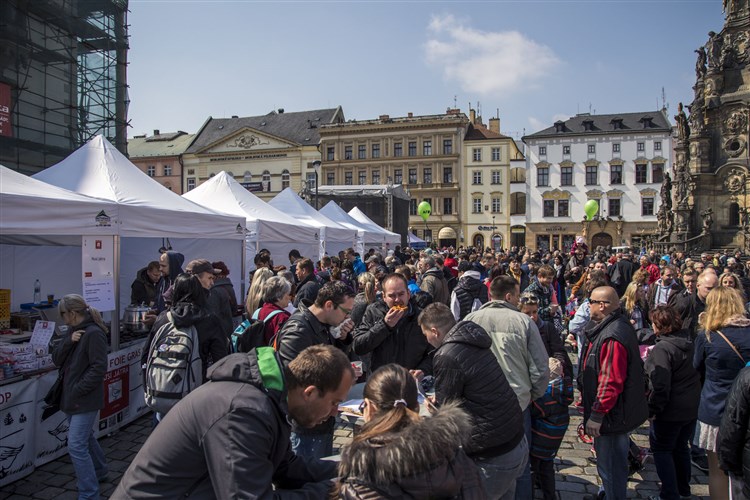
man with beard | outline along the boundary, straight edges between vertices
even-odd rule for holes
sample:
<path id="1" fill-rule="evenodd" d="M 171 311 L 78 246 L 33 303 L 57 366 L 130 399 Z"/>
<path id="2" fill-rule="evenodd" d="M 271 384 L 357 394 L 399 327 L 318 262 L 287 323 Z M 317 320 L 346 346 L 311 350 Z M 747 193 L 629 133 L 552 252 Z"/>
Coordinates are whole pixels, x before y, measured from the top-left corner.
<path id="1" fill-rule="evenodd" d="M 286 493 L 297 498 L 324 498 L 331 486 L 329 479 L 336 475 L 336 463 L 305 459 L 295 455 L 291 450 L 289 417 L 300 425 L 310 428 L 336 414 L 340 403 L 345 400 L 354 380 L 354 374 L 348 357 L 334 346 L 310 346 L 283 369 L 271 347 L 263 347 L 223 358 L 209 370 L 208 381 L 177 404 L 154 430 L 129 466 L 111 499 L 186 497 L 208 499 L 284 497 Z"/>

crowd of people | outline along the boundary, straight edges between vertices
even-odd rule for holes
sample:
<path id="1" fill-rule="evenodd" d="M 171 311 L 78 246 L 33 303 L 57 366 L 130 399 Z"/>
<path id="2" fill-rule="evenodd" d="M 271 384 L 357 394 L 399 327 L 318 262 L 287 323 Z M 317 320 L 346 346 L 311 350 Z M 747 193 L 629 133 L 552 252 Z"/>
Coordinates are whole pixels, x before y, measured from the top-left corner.
<path id="1" fill-rule="evenodd" d="M 603 247 L 591 252 L 580 237 L 570 251 L 534 252 L 521 247 L 502 251 L 468 248 L 417 251 L 398 247 L 382 255 L 373 250 L 361 255 L 351 249 L 316 262 L 292 250 L 288 265 L 275 265 L 268 251 L 257 253 L 245 300 L 238 304 L 226 264 L 198 258 L 183 268 L 184 256 L 170 250 L 140 271 L 132 287 L 133 301 L 153 307 L 151 335 L 143 355 L 145 392 L 153 397 L 165 396 L 146 373 L 153 359 L 172 356 L 161 339 L 167 331 L 195 337 L 202 369 L 198 383 L 178 394 L 172 408 L 157 415 L 152 432 L 123 477 L 112 498 L 176 497 L 219 498 L 286 496 L 298 498 L 533 498 L 536 487 L 545 499 L 556 498 L 554 460 L 574 412 L 584 415 L 579 438 L 592 443 L 592 456 L 602 483 L 596 499 L 626 499 L 628 476 L 652 456 L 661 484 L 658 498 L 668 500 L 690 497 L 692 465 L 708 471 L 711 499 L 750 498 L 750 332 L 749 308 L 750 272 L 741 253 L 703 254 L 696 260 L 677 252 L 661 255 L 641 248 L 618 252 Z M 103 375 L 99 351 L 104 329 L 95 310 L 64 298 L 59 308 L 74 333 L 61 343 L 54 362 L 66 365 L 64 411 L 88 430 Z M 96 478 L 106 473 L 106 462 L 90 434 L 80 431 L 70 450 L 83 498 L 97 498 Z M 360 414 L 364 423 L 336 462 L 331 459 L 336 415 L 355 382 L 364 384 Z M 259 346 L 240 353 L 231 339 L 259 323 Z M 629 433 L 648 424 L 650 451 L 635 446 Z M 88 367 L 78 358 L 91 350 Z"/>

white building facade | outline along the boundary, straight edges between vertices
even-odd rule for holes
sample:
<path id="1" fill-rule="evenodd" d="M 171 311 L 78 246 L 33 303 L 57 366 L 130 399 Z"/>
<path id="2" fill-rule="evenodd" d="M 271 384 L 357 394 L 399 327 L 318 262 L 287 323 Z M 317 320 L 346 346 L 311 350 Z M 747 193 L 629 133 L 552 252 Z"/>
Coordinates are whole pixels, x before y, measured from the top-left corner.
<path id="1" fill-rule="evenodd" d="M 637 245 L 643 237 L 656 231 L 661 187 L 665 174 L 671 172 L 672 128 L 664 111 L 603 115 L 581 114 L 523 138 L 526 145 L 526 246 L 541 251 L 556 249 L 569 251 L 577 235 L 584 235 L 590 249 L 601 246 Z M 597 200 L 600 210 L 591 221 L 585 221 L 584 206 L 588 200 Z"/>

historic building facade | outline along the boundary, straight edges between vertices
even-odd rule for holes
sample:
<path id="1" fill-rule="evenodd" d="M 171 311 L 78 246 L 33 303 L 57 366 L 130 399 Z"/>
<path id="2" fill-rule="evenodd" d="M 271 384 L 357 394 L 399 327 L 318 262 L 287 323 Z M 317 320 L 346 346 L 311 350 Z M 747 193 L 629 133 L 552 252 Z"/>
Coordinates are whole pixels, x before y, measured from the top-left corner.
<path id="1" fill-rule="evenodd" d="M 636 244 L 656 232 L 661 186 L 667 172 L 671 170 L 672 128 L 664 111 L 603 115 L 581 114 L 523 138 L 527 146 L 527 202 L 526 245 L 538 250 L 558 249 L 569 250 L 576 236 L 584 233 L 590 249 L 598 246 Z M 598 201 L 600 212 L 590 221 L 584 221 L 584 204 L 591 199 Z"/>
<path id="2" fill-rule="evenodd" d="M 524 216 L 525 210 L 525 162 L 522 154 L 512 139 L 500 133 L 500 118 L 490 118 L 487 127 L 482 122 L 482 118 L 476 116 L 474 110 L 470 110 L 470 125 L 464 140 L 463 161 L 464 167 L 461 171 L 460 191 L 461 226 L 462 244 L 482 248 L 506 249 L 511 244 L 511 214 Z M 518 204 L 517 192 L 521 192 L 522 204 Z"/>
<path id="3" fill-rule="evenodd" d="M 172 133 L 162 133 L 158 130 L 154 130 L 153 136 L 142 135 L 134 137 L 128 141 L 128 154 L 130 161 L 145 173 L 164 186 L 178 194 L 182 194 L 183 154 L 193 141 L 195 135 L 180 131 Z"/>
<path id="4" fill-rule="evenodd" d="M 183 156 L 183 192 L 187 192 L 219 172 L 226 171 L 250 191 L 267 202 L 287 186 L 300 192 L 303 180 L 315 175 L 313 163 L 322 159 L 318 147 L 320 140 L 320 130 L 325 124 L 344 123 L 344 115 L 341 107 L 336 108 L 297 112 L 286 112 L 282 109 L 261 116 L 214 119 L 210 117 L 204 124 Z"/>
<path id="5" fill-rule="evenodd" d="M 402 184 L 410 192 L 409 227 L 411 232 L 429 242 L 434 242 L 441 246 L 460 244 L 461 215 L 459 181 L 463 166 L 462 157 L 464 139 L 470 120 L 458 109 L 450 109 L 444 114 L 437 115 L 394 117 L 383 115 L 377 119 L 333 123 L 320 127 L 320 149 L 322 162 L 319 181 L 321 185 L 375 185 Z M 428 201 L 433 209 L 426 224 L 417 213 L 417 205 L 423 201 Z"/>

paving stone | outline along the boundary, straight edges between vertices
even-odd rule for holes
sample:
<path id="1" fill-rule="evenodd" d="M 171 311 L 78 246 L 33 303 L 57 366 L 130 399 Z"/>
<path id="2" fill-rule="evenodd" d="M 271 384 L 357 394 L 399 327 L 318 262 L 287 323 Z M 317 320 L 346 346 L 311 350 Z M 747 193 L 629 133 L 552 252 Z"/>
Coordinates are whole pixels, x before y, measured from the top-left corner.
<path id="1" fill-rule="evenodd" d="M 59 487 L 63 487 L 70 480 L 70 476 L 66 474 L 57 474 L 40 480 L 40 481 L 45 484 L 49 486 Z M 40 479 L 37 479 L 37 475 L 35 472 L 34 477 L 35 481 Z"/>
<path id="2" fill-rule="evenodd" d="M 106 455 L 108 460 L 114 459 L 123 460 L 127 459 L 132 458 L 133 452 L 130 450 L 116 449 Z"/>
<path id="3" fill-rule="evenodd" d="M 55 498 L 66 491 L 61 488 L 55 487 L 50 486 L 45 488 L 38 491 L 32 495 L 32 498 L 43 499 L 50 499 Z"/>
<path id="4" fill-rule="evenodd" d="M 586 490 L 584 484 L 569 481 L 556 483 L 556 491 L 560 492 L 564 491 L 584 493 Z"/>

